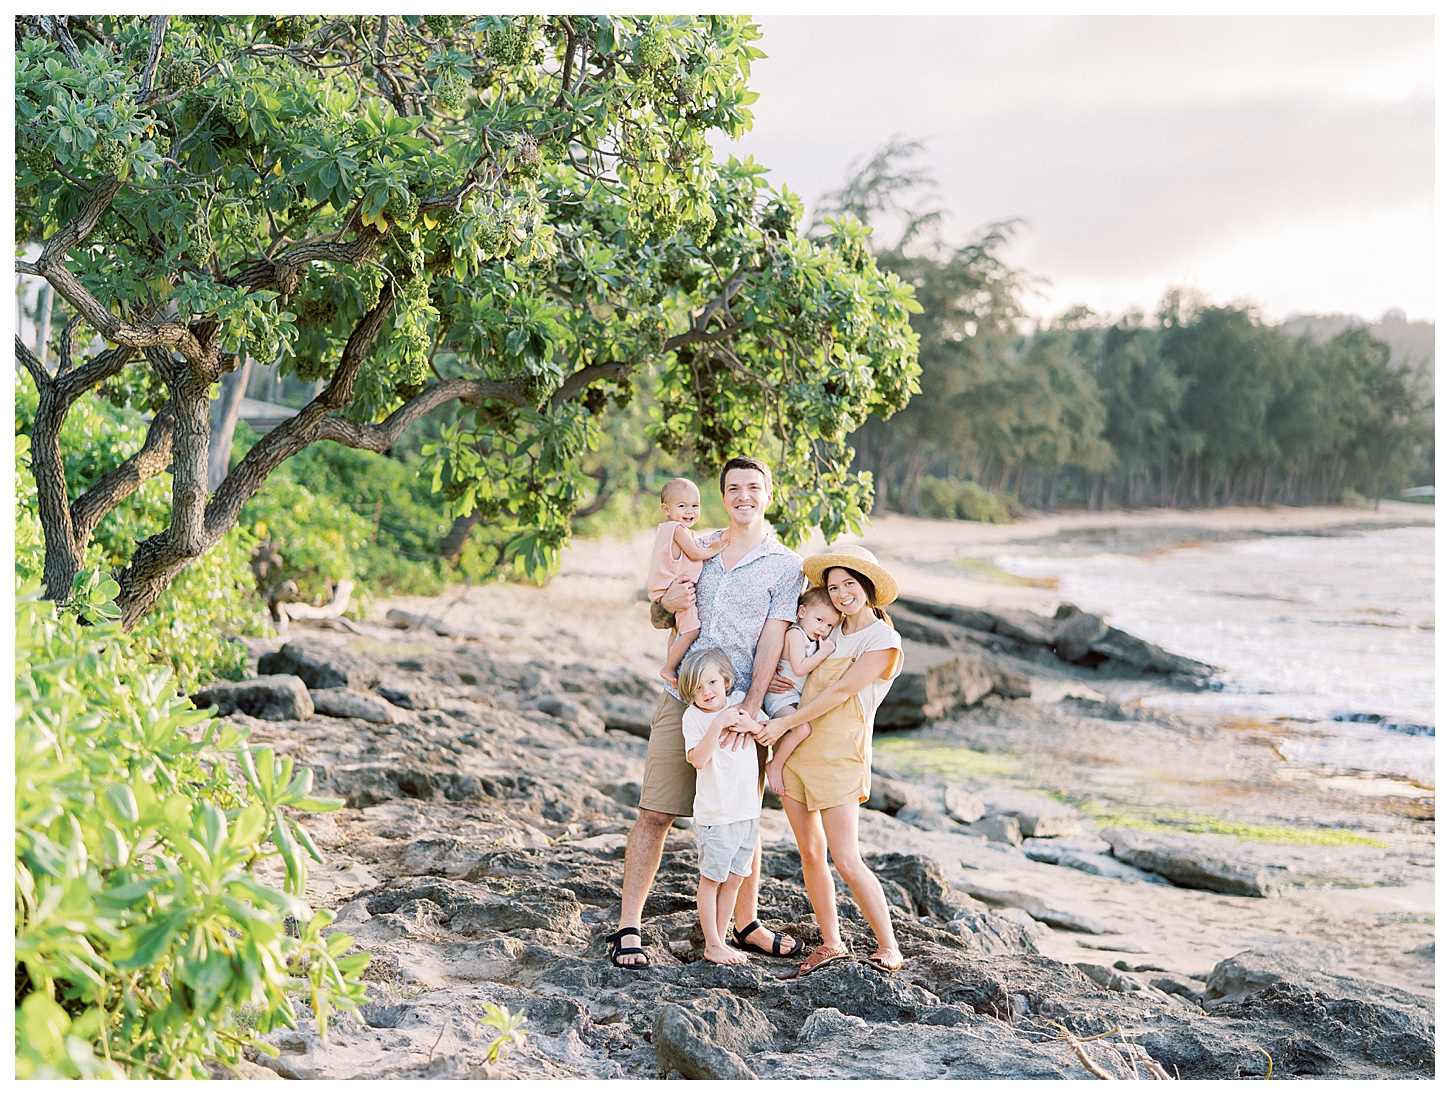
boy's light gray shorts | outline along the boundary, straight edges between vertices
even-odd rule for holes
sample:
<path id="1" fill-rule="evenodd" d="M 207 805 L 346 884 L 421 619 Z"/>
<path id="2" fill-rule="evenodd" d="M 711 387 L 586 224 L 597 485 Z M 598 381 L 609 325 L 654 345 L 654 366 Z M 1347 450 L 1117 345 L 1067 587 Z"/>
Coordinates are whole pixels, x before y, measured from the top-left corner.
<path id="1" fill-rule="evenodd" d="M 763 712 L 772 718 L 776 717 L 783 708 L 788 706 L 798 707 L 801 701 L 801 693 L 798 689 L 785 693 L 766 693 L 762 706 Z"/>
<path id="2" fill-rule="evenodd" d="M 743 877 L 751 875 L 755 850 L 759 840 L 759 818 L 744 821 L 710 826 L 696 823 L 694 828 L 699 852 L 699 868 L 702 876 L 716 883 L 724 883 L 731 873 Z"/>

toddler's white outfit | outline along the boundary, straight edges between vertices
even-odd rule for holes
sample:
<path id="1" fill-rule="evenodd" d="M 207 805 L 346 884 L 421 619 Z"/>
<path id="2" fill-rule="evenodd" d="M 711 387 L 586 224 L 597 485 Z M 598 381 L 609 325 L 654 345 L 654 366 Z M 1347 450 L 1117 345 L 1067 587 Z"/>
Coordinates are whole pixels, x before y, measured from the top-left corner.
<path id="1" fill-rule="evenodd" d="M 777 668 L 777 673 L 793 681 L 795 686 L 791 691 L 783 693 L 767 693 L 761 707 L 767 716 L 773 718 L 786 706 L 799 707 L 805 676 L 795 674 L 788 658 L 781 658 Z M 807 638 L 805 642 L 805 657 L 809 658 L 817 652 L 820 643 Z M 804 630 L 797 625 L 791 625 L 787 630 L 787 637 L 791 629 L 801 631 L 804 636 Z"/>
<path id="2" fill-rule="evenodd" d="M 763 787 L 757 749 L 751 744 L 736 750 L 717 748 L 708 764 L 697 770 L 693 817 L 701 875 L 717 883 L 724 883 L 730 874 L 749 876 L 752 870 L 754 853 L 759 837 L 759 821 Z M 691 704 L 682 716 L 682 732 L 687 753 L 702 741 L 719 712 L 705 712 Z M 725 707 L 734 707 L 744 702 L 745 694 L 737 691 L 728 697 Z"/>

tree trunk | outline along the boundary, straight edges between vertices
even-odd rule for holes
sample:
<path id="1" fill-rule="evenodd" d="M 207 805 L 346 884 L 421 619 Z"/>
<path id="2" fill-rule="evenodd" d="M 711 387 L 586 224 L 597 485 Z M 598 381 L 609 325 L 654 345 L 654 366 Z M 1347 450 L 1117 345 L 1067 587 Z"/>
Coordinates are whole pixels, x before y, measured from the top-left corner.
<path id="1" fill-rule="evenodd" d="M 220 396 L 210 404 L 210 438 L 208 460 L 207 489 L 212 492 L 224 481 L 229 470 L 231 447 L 242 400 L 245 394 L 253 363 L 252 358 L 247 354 L 239 368 L 235 368 L 222 378 Z"/>

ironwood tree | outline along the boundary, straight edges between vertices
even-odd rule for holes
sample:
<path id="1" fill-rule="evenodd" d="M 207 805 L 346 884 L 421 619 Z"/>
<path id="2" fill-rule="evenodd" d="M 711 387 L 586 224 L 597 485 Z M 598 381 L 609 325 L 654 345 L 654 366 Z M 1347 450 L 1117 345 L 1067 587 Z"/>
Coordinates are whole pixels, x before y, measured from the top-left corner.
<path id="1" fill-rule="evenodd" d="M 39 392 L 30 448 L 45 539 L 45 586 L 52 599 L 69 597 L 97 522 L 150 476 L 172 472 L 170 524 L 139 544 L 116 578 L 123 623 L 134 626 L 178 572 L 223 537 L 245 503 L 283 461 L 321 439 L 383 453 L 420 417 L 455 399 L 465 411 L 426 452 L 452 517 L 476 514 L 513 532 L 507 556 L 535 576 L 553 567 L 588 479 L 580 471 L 608 399 L 627 404 L 646 364 L 658 371 L 656 442 L 710 470 L 741 450 L 769 457 L 779 482 L 771 518 L 789 544 L 818 524 L 829 538 L 859 523 L 872 504 L 871 476 L 852 473 L 848 436 L 870 416 L 887 417 L 908 402 L 918 374 L 911 288 L 876 266 L 862 223 L 845 215 L 806 239 L 794 195 L 768 187 L 760 164 L 714 158 L 708 135 L 740 136 L 751 124 L 747 80 L 760 32 L 745 17 L 471 16 L 24 17 L 16 22 L 17 242 L 39 248 L 16 271 L 46 280 L 63 310 L 53 371 L 17 339 L 16 358 Z M 321 388 L 293 419 L 259 439 L 213 492 L 207 489 L 210 396 L 246 354 Z M 76 400 L 101 397 L 152 413 L 146 443 L 72 498 L 66 489 L 57 438 Z"/>

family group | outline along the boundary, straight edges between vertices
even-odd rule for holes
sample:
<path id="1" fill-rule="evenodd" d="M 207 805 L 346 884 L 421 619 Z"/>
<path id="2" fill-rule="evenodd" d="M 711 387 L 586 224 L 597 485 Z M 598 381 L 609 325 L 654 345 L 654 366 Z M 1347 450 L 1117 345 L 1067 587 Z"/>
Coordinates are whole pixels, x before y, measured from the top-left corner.
<path id="1" fill-rule="evenodd" d="M 730 524 L 721 533 L 697 538 L 692 530 L 701 513 L 700 490 L 686 478 L 667 483 L 660 499 L 668 520 L 659 527 L 649 579 L 653 623 L 676 630 L 662 674 L 667 684 L 653 717 L 636 822 L 626 844 L 620 929 L 609 937 L 613 965 L 640 970 L 650 964 L 641 933 L 642 910 L 660 861 L 667 832 L 677 817 L 692 817 L 699 855 L 698 906 L 708 962 L 745 963 L 745 951 L 791 958 L 803 952 L 805 942 L 761 925 L 756 914 L 761 860 L 760 817 L 765 783 L 779 796 L 799 848 L 804 880 L 822 941 L 799 965 L 802 975 L 851 956 L 842 938 L 831 871 L 832 861 L 876 936 L 877 949 L 865 960 L 890 973 L 903 965 L 882 889 L 858 848 L 859 807 L 870 795 L 871 741 L 875 714 L 902 665 L 902 641 L 882 607 L 897 598 L 897 583 L 868 549 L 841 544 L 805 560 L 778 542 L 765 519 L 773 490 L 769 467 L 752 456 L 726 461 L 718 481 Z"/>

